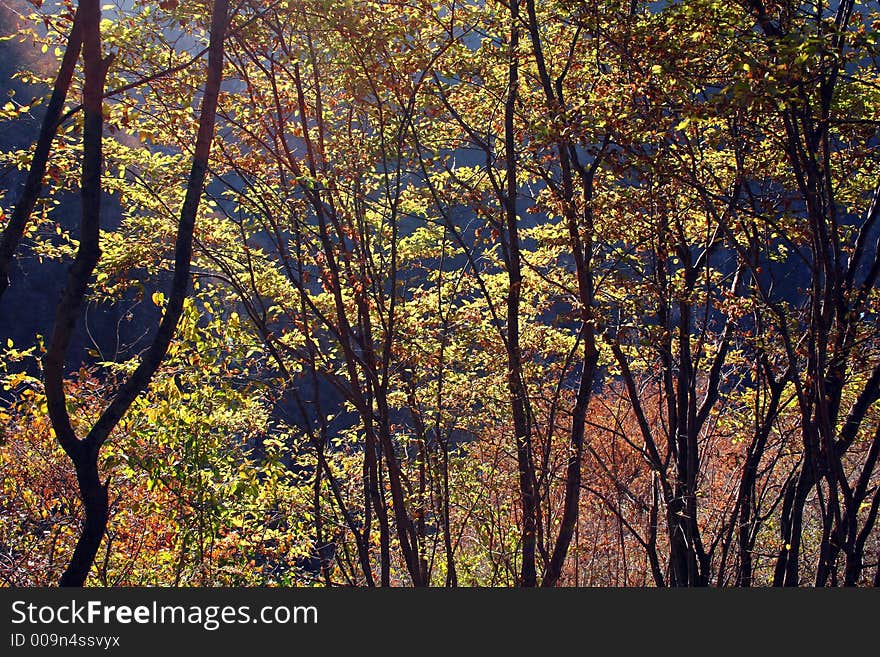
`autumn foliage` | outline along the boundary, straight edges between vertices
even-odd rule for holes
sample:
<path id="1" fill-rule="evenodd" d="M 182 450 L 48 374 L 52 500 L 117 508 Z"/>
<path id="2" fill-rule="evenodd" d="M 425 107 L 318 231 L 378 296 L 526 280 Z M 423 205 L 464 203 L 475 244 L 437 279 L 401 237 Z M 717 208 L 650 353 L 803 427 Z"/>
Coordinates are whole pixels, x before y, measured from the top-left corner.
<path id="1" fill-rule="evenodd" d="M 327 2 L 323 0 L 111 4 L 31 3 L 5 47 L 40 51 L 42 65 L 17 71 L 50 105 L 10 97 L 0 116 L 13 131 L 45 121 L 37 146 L 0 154 L 8 173 L 0 203 L 10 289 L 51 262 L 72 265 L 51 334 L 4 342 L 0 402 L 0 577 L 8 587 L 77 583 L 75 562 L 93 585 L 542 586 L 880 586 L 880 336 L 877 329 L 880 272 L 879 13 L 868 3 L 568 0 Z M 93 315 L 120 310 L 131 342 L 70 347 Z M 3 287 L 3 318 L 29 309 L 12 309 Z"/>

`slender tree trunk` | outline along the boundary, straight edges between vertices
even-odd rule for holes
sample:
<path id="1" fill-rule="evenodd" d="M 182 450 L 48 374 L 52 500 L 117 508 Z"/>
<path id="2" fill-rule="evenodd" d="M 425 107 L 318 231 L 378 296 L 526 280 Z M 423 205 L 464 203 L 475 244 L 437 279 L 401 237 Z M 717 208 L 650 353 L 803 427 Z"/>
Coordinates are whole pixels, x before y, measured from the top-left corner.
<path id="1" fill-rule="evenodd" d="M 0 240 L 0 298 L 8 287 L 13 258 L 42 189 L 46 170 L 52 145 L 82 47 L 82 28 L 79 10 L 74 16 L 73 23 L 61 64 L 41 126 L 37 142 L 24 187 Z"/>
<path id="2" fill-rule="evenodd" d="M 506 178 L 505 210 L 506 226 L 508 290 L 506 305 L 506 347 L 508 364 L 507 385 L 512 407 L 520 493 L 522 520 L 520 585 L 526 587 L 537 586 L 536 554 L 537 542 L 537 495 L 531 442 L 532 436 L 522 369 L 519 329 L 519 313 L 522 282 L 517 209 L 517 157 L 514 124 L 515 105 L 518 95 L 519 71 L 517 51 L 519 46 L 519 0 L 510 2 L 511 22 L 508 71 L 508 89 L 505 104 L 504 136 L 507 171 Z"/>
<path id="3" fill-rule="evenodd" d="M 780 531 L 783 544 L 778 554 L 774 572 L 773 586 L 797 587 L 799 583 L 799 567 L 804 508 L 809 491 L 813 485 L 813 478 L 809 473 L 810 467 L 808 457 L 797 479 L 790 484 L 792 488 L 783 506 Z"/>
<path id="4" fill-rule="evenodd" d="M 77 14 L 80 23 L 84 69 L 83 103 L 84 113 L 81 201 L 80 244 L 57 309 L 54 328 L 44 360 L 44 372 L 48 411 L 58 440 L 74 464 L 84 509 L 85 521 L 71 560 L 60 581 L 61 586 L 82 586 L 96 555 L 106 527 L 108 510 L 106 486 L 100 483 L 97 465 L 97 451 L 78 439 L 68 417 L 64 389 L 64 368 L 67 352 L 92 273 L 100 257 L 99 245 L 103 124 L 102 109 L 106 67 L 102 57 L 100 26 L 100 6 L 96 0 L 81 0 Z"/>
<path id="5" fill-rule="evenodd" d="M 651 488 L 652 500 L 649 516 L 648 539 L 646 549 L 655 585 L 661 588 L 666 586 L 666 581 L 664 577 L 657 549 L 657 543 L 660 499 L 661 496 L 660 487 L 658 483 L 658 475 L 655 471 L 652 475 L 652 484 Z"/>
<path id="6" fill-rule="evenodd" d="M 108 483 L 101 482 L 96 458 L 84 454 L 82 459 L 76 465 L 77 480 L 83 503 L 85 517 L 80 536 L 69 564 L 58 584 L 63 587 L 75 587 L 82 586 L 87 577 L 106 531 L 108 520 Z"/>
<path id="7" fill-rule="evenodd" d="M 574 253 L 578 276 L 582 329 L 585 346 L 580 379 L 575 404 L 573 409 L 562 518 L 550 561 L 542 582 L 543 587 L 555 587 L 561 576 L 568 551 L 578 520 L 582 473 L 586 419 L 595 379 L 599 356 L 596 340 L 592 262 L 593 215 L 592 210 L 593 175 L 598 165 L 599 155 L 590 170 L 582 175 L 584 210 L 587 237 L 584 244 L 580 237 L 580 229 L 572 216 L 569 221 L 569 239 Z M 570 194 L 572 186 L 570 169 L 567 164 L 563 168 L 565 179 L 562 186 Z M 564 150 L 564 145 L 560 145 L 560 159 L 566 163 L 568 155 Z"/>

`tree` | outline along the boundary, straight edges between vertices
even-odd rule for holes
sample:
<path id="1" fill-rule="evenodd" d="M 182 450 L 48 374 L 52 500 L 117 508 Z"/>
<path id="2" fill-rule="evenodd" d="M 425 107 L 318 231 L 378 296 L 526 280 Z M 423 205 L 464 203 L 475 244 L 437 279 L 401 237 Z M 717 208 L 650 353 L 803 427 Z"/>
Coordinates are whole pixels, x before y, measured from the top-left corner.
<path id="1" fill-rule="evenodd" d="M 175 272 L 167 308 L 150 347 L 135 370 L 116 393 L 108 406 L 82 439 L 78 438 L 67 411 L 64 384 L 65 357 L 77 317 L 88 287 L 90 278 L 100 256 L 99 238 L 100 226 L 104 82 L 111 59 L 102 56 L 99 2 L 82 2 L 78 10 L 82 22 L 84 71 L 83 98 L 84 115 L 82 181 L 81 186 L 82 208 L 80 244 L 56 313 L 55 325 L 43 362 L 48 411 L 56 437 L 74 465 L 85 514 L 83 528 L 67 569 L 60 579 L 61 586 L 81 586 L 85 581 L 106 530 L 108 514 L 108 482 L 101 482 L 98 466 L 99 451 L 131 404 L 147 385 L 164 357 L 181 314 L 188 287 L 194 223 L 207 169 L 219 88 L 222 77 L 223 43 L 227 17 L 227 3 L 220 0 L 213 7 L 207 79 L 191 172 L 181 213 L 176 245 Z"/>

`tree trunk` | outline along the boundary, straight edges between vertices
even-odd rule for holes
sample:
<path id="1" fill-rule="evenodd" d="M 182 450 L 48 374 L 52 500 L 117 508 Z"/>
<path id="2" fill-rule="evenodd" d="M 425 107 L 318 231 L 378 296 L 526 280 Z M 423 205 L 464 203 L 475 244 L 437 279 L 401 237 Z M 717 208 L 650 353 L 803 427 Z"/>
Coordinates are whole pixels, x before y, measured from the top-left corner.
<path id="1" fill-rule="evenodd" d="M 83 502 L 85 517 L 82 529 L 72 557 L 58 584 L 63 587 L 81 587 L 86 580 L 105 533 L 108 520 L 108 483 L 101 483 L 97 462 L 97 454 L 86 454 L 84 450 L 76 467 L 77 480 L 81 498 Z"/>
<path id="2" fill-rule="evenodd" d="M 79 10 L 74 16 L 73 23 L 63 58 L 41 126 L 39 135 L 24 187 L 0 241 L 0 298 L 8 287 L 13 258 L 43 187 L 43 181 L 52 145 L 82 47 L 82 28 Z"/>

